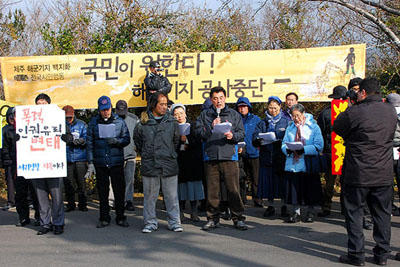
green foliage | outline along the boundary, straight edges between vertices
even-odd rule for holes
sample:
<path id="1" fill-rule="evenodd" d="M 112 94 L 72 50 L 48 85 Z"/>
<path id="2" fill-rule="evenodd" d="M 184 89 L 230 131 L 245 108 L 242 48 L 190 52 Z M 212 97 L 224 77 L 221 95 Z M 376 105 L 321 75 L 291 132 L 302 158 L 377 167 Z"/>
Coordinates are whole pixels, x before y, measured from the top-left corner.
<path id="1" fill-rule="evenodd" d="M 8 55 L 11 51 L 15 43 L 22 40 L 25 36 L 24 32 L 26 27 L 26 16 L 18 9 L 13 12 L 10 11 L 6 16 L 0 10 L 0 56 L 4 56 Z"/>

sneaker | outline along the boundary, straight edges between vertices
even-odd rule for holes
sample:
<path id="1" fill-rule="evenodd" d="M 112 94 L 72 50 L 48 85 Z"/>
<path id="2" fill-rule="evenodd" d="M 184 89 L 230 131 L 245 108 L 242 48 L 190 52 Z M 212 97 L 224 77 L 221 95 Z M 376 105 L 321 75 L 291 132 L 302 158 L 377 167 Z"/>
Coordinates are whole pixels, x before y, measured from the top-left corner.
<path id="1" fill-rule="evenodd" d="M 56 235 L 59 235 L 63 233 L 64 231 L 64 226 L 60 225 L 56 225 L 58 226 L 54 226 L 54 232 L 52 232 Z"/>
<path id="2" fill-rule="evenodd" d="M 197 213 L 192 213 L 190 216 L 191 221 L 195 222 L 199 222 L 200 220 L 199 215 L 198 217 Z"/>
<path id="3" fill-rule="evenodd" d="M 99 221 L 97 225 L 96 224 L 96 228 L 102 228 L 106 227 L 110 225 L 110 223 L 106 221 Z"/>
<path id="4" fill-rule="evenodd" d="M 364 218 L 363 221 L 363 228 L 366 230 L 373 230 L 373 222 L 369 221 L 369 220 Z"/>
<path id="5" fill-rule="evenodd" d="M 231 215 L 229 210 L 225 210 L 227 211 L 223 211 L 220 213 L 220 217 L 224 220 L 231 220 Z"/>
<path id="6" fill-rule="evenodd" d="M 157 230 L 157 228 L 154 228 L 154 227 L 150 225 L 146 225 L 142 230 L 142 233 L 150 233 Z"/>
<path id="7" fill-rule="evenodd" d="M 239 230 L 243 231 L 248 230 L 248 226 L 246 225 L 244 221 L 237 221 L 235 222 L 234 223 L 234 227 Z"/>
<path id="8" fill-rule="evenodd" d="M 176 232 L 183 232 L 183 228 L 179 225 L 175 225 L 177 226 L 172 226 L 174 227 L 170 228 L 171 231 Z"/>
<path id="9" fill-rule="evenodd" d="M 208 220 L 208 221 L 202 228 L 202 230 L 206 231 L 214 229 L 218 227 L 219 227 L 219 222 L 215 222 L 214 220 Z"/>

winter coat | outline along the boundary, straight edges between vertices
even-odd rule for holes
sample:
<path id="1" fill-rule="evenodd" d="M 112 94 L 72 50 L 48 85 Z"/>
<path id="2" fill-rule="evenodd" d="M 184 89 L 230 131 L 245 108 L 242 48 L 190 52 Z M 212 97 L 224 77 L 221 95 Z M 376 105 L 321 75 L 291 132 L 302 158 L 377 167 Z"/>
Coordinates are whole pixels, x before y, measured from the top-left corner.
<path id="1" fill-rule="evenodd" d="M 244 140 L 246 144 L 246 150 L 243 156 L 245 158 L 257 158 L 259 157 L 259 153 L 258 149 L 253 146 L 252 141 L 252 137 L 255 129 L 257 125 L 261 120 L 258 116 L 251 113 L 252 108 L 251 104 L 248 99 L 249 98 L 243 97 L 242 97 L 237 100 L 236 106 L 240 103 L 246 103 L 249 109 L 249 113 L 245 116 L 244 117 L 241 115 L 245 131 L 245 138 Z M 237 111 L 237 106 L 236 109 Z"/>
<path id="2" fill-rule="evenodd" d="M 324 141 L 324 148 L 323 150 L 324 154 L 331 154 L 331 135 L 332 131 L 331 116 L 331 106 L 327 106 L 329 107 L 324 108 L 319 115 L 317 121 L 322 133 Z"/>
<path id="3" fill-rule="evenodd" d="M 2 166 L 6 167 L 7 166 L 15 166 L 16 168 L 16 144 L 18 137 L 17 139 L 16 131 L 14 125 L 10 124 L 10 117 L 12 116 L 13 108 L 9 108 L 7 111 L 6 116 L 6 120 L 8 124 L 3 127 L 2 130 L 2 141 L 3 143 L 1 153 Z"/>
<path id="4" fill-rule="evenodd" d="M 178 175 L 179 171 L 177 159 L 178 155 L 177 150 L 180 138 L 179 131 L 179 125 L 173 116 L 168 112 L 164 115 L 159 123 L 155 119 L 152 113 L 146 113 L 148 119 L 142 116 L 141 121 L 137 126 L 134 132 L 134 140 L 137 150 L 141 156 L 141 173 L 143 176 L 154 177 L 158 176 L 167 177 Z"/>
<path id="5" fill-rule="evenodd" d="M 316 155 L 322 151 L 324 143 L 320 128 L 316 122 L 313 118 L 311 114 L 305 114 L 306 118 L 305 123 L 302 128 L 302 138 L 305 138 L 304 153 L 298 157 L 297 162 L 294 162 L 293 153 L 287 155 L 287 146 L 284 142 L 294 142 L 296 137 L 297 127 L 292 121 L 287 128 L 283 139 L 281 148 L 286 157 L 285 167 L 285 171 L 292 172 L 306 172 L 306 167 L 304 159 L 304 155 Z"/>
<path id="6" fill-rule="evenodd" d="M 105 166 L 109 167 L 116 166 L 124 164 L 124 159 L 123 148 L 130 143 L 130 138 L 128 129 L 125 121 L 116 114 L 112 113 L 110 118 L 106 121 L 102 118 L 100 114 L 96 116 L 91 119 L 88 126 L 87 137 L 87 144 L 88 162 L 93 163 L 98 166 Z M 113 145 L 108 144 L 105 138 L 99 138 L 99 124 L 115 124 L 115 136 L 117 140 L 117 144 Z"/>
<path id="7" fill-rule="evenodd" d="M 124 119 L 125 122 L 128 128 L 131 140 L 130 144 L 128 146 L 124 147 L 124 159 L 126 160 L 131 159 L 135 159 L 137 154 L 136 155 L 135 147 L 135 143 L 133 139 L 134 130 L 138 124 L 139 122 L 139 120 L 137 116 L 131 113 L 127 113 Z"/>
<path id="8" fill-rule="evenodd" d="M 178 149 L 178 157 L 179 171 L 178 182 L 181 183 L 202 180 L 203 168 L 204 168 L 202 158 L 202 145 L 201 140 L 195 137 L 194 132 L 195 126 L 195 122 L 189 121 L 186 123 L 190 123 L 190 134 L 186 136 L 187 138 L 187 142 L 185 145 L 180 139 Z"/>
<path id="9" fill-rule="evenodd" d="M 393 184 L 393 140 L 397 122 L 397 115 L 393 106 L 387 103 L 383 103 L 380 95 L 372 95 L 341 112 L 334 122 L 333 130 L 344 139 L 346 148 L 343 167 L 344 181 L 346 185 L 362 187 L 389 186 Z"/>
<path id="10" fill-rule="evenodd" d="M 80 138 L 84 139 L 85 143 L 79 145 L 75 145 L 72 143 L 67 145 L 67 162 L 83 162 L 87 161 L 86 139 L 87 137 L 87 124 L 84 122 L 80 120 L 75 118 L 71 124 L 70 125 L 67 121 L 66 123 L 70 130 L 72 135 L 76 134 Z"/>
<path id="11" fill-rule="evenodd" d="M 258 123 L 253 134 L 252 139 L 254 145 L 260 148 L 260 158 L 259 156 L 260 165 L 277 167 L 277 170 L 283 170 L 285 163 L 286 158 L 285 157 L 281 150 L 282 140 L 284 137 L 286 129 L 290 122 L 285 116 L 282 116 L 280 120 L 276 123 L 275 128 L 275 134 L 277 141 L 273 143 L 265 145 L 259 145 L 260 143 L 258 142 L 260 133 L 268 133 L 268 124 L 269 126 L 268 118 L 264 119 Z"/>
<path id="12" fill-rule="evenodd" d="M 225 160 L 238 161 L 238 150 L 237 143 L 244 140 L 245 132 L 241 117 L 238 112 L 230 108 L 226 105 L 220 112 L 220 116 L 221 122 L 229 121 L 232 125 L 231 131 L 233 135 L 233 139 L 228 140 L 223 133 L 212 133 L 212 123 L 217 117 L 217 113 L 214 106 L 208 109 L 202 111 L 196 122 L 195 135 L 199 138 L 203 139 L 203 157 L 204 161 Z"/>
<path id="13" fill-rule="evenodd" d="M 151 73 L 148 73 L 144 80 L 144 81 L 146 88 L 146 99 L 148 99 L 152 93 L 149 92 L 151 91 L 160 91 L 166 94 L 167 94 L 171 91 L 172 85 L 166 77 L 160 74 L 156 75 L 156 74 L 149 72 Z"/>

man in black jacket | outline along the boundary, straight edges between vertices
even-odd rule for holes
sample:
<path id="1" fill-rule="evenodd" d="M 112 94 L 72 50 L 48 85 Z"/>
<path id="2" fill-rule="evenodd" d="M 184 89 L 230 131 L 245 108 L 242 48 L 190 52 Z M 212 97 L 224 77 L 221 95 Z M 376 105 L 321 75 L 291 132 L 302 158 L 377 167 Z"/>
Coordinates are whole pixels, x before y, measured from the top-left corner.
<path id="1" fill-rule="evenodd" d="M 245 132 L 241 117 L 235 110 L 231 109 L 225 104 L 226 98 L 226 92 L 224 88 L 220 87 L 215 87 L 211 89 L 210 98 L 213 105 L 209 109 L 203 110 L 198 119 L 197 118 L 195 133 L 199 138 L 203 139 L 204 145 L 204 153 L 205 169 L 207 184 L 207 216 L 208 222 L 203 226 L 202 230 L 210 230 L 217 227 L 219 223 L 220 211 L 219 205 L 220 183 L 220 179 L 224 179 L 228 193 L 229 203 L 229 207 L 232 213 L 232 218 L 235 228 L 242 230 L 247 230 L 248 226 L 244 223 L 245 217 L 243 216 L 244 208 L 239 191 L 239 181 L 238 150 L 237 143 L 244 140 Z M 226 121 L 232 124 L 229 131 L 222 132 L 216 131 L 216 125 Z"/>
<path id="2" fill-rule="evenodd" d="M 390 252 L 391 218 L 391 208 L 393 177 L 393 141 L 397 120 L 397 116 L 393 106 L 382 102 L 380 84 L 376 78 L 366 78 L 360 84 L 360 89 L 357 94 L 358 102 L 339 115 L 334 123 L 333 130 L 345 140 L 346 151 L 343 168 L 344 172 L 344 204 L 347 230 L 348 234 L 348 251 L 347 255 L 340 256 L 339 260 L 344 263 L 360 266 L 365 265 L 364 238 L 362 224 L 364 206 L 368 205 L 372 215 L 374 223 L 373 235 L 376 245 L 373 250 L 375 262 L 380 265 L 386 265 L 387 258 Z"/>
<path id="3" fill-rule="evenodd" d="M 123 148 L 130 144 L 130 135 L 125 121 L 112 111 L 111 99 L 107 96 L 101 96 L 98 100 L 98 106 L 99 114 L 91 118 L 88 126 L 87 135 L 87 145 L 88 169 L 89 174 L 93 172 L 96 174 L 97 187 L 99 192 L 100 208 L 100 215 L 98 224 L 95 226 L 98 228 L 103 228 L 110 225 L 111 218 L 109 214 L 108 196 L 109 192 L 110 178 L 115 199 L 116 224 L 122 227 L 128 227 L 129 225 L 124 214 L 125 182 L 123 164 L 124 166 L 124 155 Z"/>
<path id="4" fill-rule="evenodd" d="M 324 140 L 324 147 L 323 152 L 326 156 L 327 164 L 327 170 L 325 174 L 325 178 L 326 184 L 323 192 L 322 205 L 321 203 L 322 211 L 317 215 L 320 217 L 324 217 L 330 214 L 332 199 L 334 191 L 334 187 L 337 175 L 332 174 L 331 162 L 332 156 L 331 145 L 331 135 L 332 131 L 331 116 L 331 105 L 322 110 L 319 116 L 317 121 L 322 133 Z M 337 86 L 333 88 L 333 93 L 328 96 L 328 98 L 339 99 L 345 99 L 347 89 L 343 86 Z"/>
<path id="5" fill-rule="evenodd" d="M 177 158 L 178 156 L 177 151 L 180 139 L 179 130 L 179 125 L 175 119 L 167 110 L 168 96 L 162 92 L 157 92 L 149 98 L 149 109 L 147 113 L 142 114 L 141 123 L 136 126 L 134 133 L 134 140 L 136 148 L 141 155 L 141 171 L 143 183 L 144 203 L 143 214 L 145 226 L 142 231 L 144 233 L 150 233 L 158 229 L 158 222 L 156 216 L 155 207 L 161 185 L 167 213 L 168 228 L 172 231 L 177 232 L 182 232 L 178 196 L 178 174 L 179 170 Z"/>
<path id="6" fill-rule="evenodd" d="M 150 72 L 146 75 L 144 81 L 146 88 L 146 100 L 148 101 L 151 95 L 159 91 L 167 95 L 171 90 L 172 85 L 171 84 L 168 79 L 161 74 L 162 69 L 158 61 L 151 61 L 149 67 Z"/>

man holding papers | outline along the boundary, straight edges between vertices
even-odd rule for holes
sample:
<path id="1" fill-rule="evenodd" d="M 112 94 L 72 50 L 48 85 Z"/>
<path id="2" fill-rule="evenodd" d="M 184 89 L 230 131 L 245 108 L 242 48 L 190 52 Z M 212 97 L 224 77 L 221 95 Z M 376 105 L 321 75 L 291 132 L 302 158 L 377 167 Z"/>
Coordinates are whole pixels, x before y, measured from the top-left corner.
<path id="1" fill-rule="evenodd" d="M 235 110 L 231 109 L 225 104 L 226 98 L 226 92 L 224 88 L 220 87 L 211 88 L 210 97 L 213 105 L 208 109 L 202 111 L 202 112 L 197 120 L 195 133 L 199 138 L 203 139 L 204 145 L 204 156 L 208 195 L 207 196 L 207 216 L 208 222 L 203 226 L 202 230 L 210 230 L 217 227 L 219 223 L 220 211 L 219 207 L 220 179 L 224 177 L 229 197 L 229 206 L 232 213 L 232 218 L 235 228 L 242 230 L 247 230 L 248 226 L 244 223 L 245 217 L 243 216 L 244 208 L 239 191 L 239 177 L 238 154 L 237 143 L 244 140 L 245 132 L 241 117 Z M 222 127 L 216 126 L 222 123 L 226 125 Z M 232 124 L 229 128 L 225 128 L 228 124 Z M 220 132 L 224 128 L 226 132 Z"/>
<path id="2" fill-rule="evenodd" d="M 130 143 L 130 135 L 125 121 L 116 114 L 112 112 L 112 107 L 110 98 L 106 96 L 101 96 L 98 100 L 98 104 L 99 114 L 91 119 L 88 126 L 87 136 L 88 172 L 95 172 L 99 194 L 100 204 L 100 217 L 96 228 L 102 228 L 110 225 L 111 218 L 109 214 L 110 206 L 109 208 L 108 201 L 110 177 L 115 199 L 116 224 L 122 227 L 129 227 L 124 214 L 125 183 L 124 174 L 124 153 L 123 148 Z"/>

